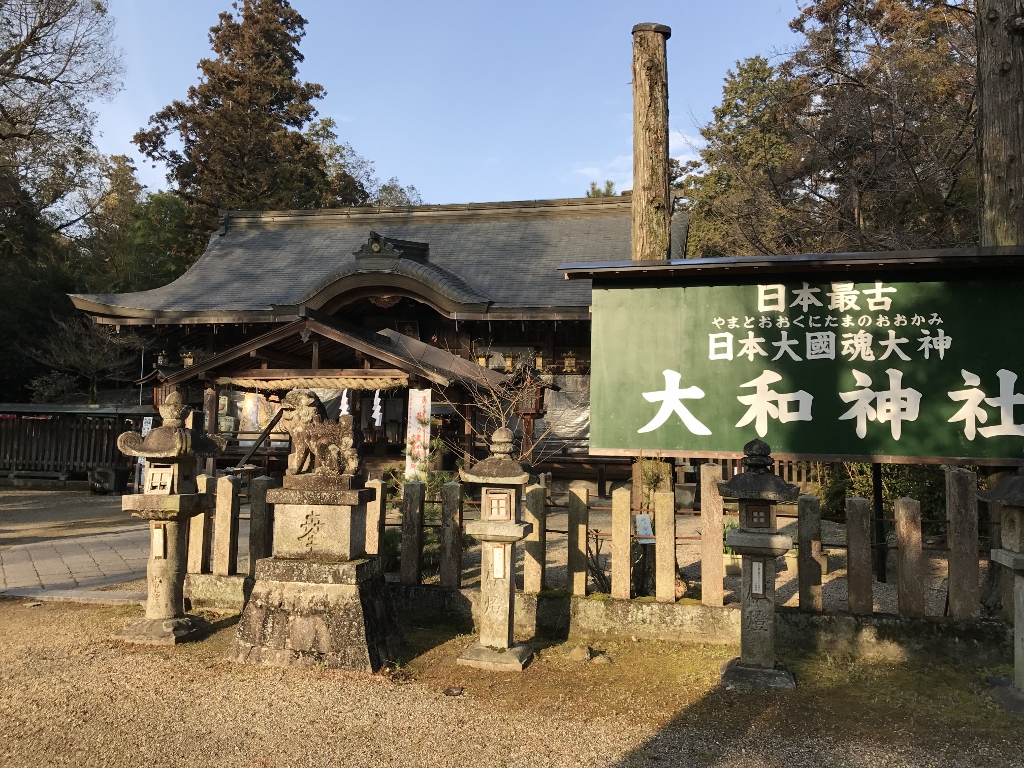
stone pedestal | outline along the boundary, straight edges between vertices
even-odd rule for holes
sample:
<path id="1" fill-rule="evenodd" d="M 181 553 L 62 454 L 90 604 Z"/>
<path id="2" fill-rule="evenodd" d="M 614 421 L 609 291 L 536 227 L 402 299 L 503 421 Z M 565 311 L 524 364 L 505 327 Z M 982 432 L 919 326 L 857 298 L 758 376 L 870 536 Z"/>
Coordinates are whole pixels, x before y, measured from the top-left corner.
<path id="1" fill-rule="evenodd" d="M 524 644 L 515 644 L 513 639 L 515 581 L 514 576 L 516 543 L 532 532 L 533 525 L 527 523 L 474 521 L 466 524 L 465 532 L 481 542 L 481 592 L 478 618 L 479 638 L 457 660 L 458 664 L 494 671 L 521 671 L 532 657 L 532 648 Z"/>
<path id="2" fill-rule="evenodd" d="M 1014 663 L 1013 696 L 1021 707 L 1024 707 L 1024 552 L 1018 552 L 1006 549 L 992 550 L 991 557 L 992 561 L 1004 566 L 1012 572 L 1013 585 Z"/>
<path id="3" fill-rule="evenodd" d="M 285 487 L 267 491 L 267 501 L 274 505 L 273 556 L 256 562 L 256 582 L 240 620 L 229 658 L 240 662 L 276 665 L 324 666 L 373 673 L 396 660 L 403 637 L 393 610 L 384 593 L 384 582 L 379 556 L 366 556 L 366 506 L 376 491 L 357 487 L 351 477 L 323 478 L 313 475 L 285 477 Z"/>
<path id="4" fill-rule="evenodd" d="M 188 521 L 190 517 L 212 511 L 217 498 L 212 494 L 191 493 L 171 495 L 134 495 L 122 497 L 122 508 L 133 515 L 150 521 L 150 556 L 147 566 L 148 595 L 145 618 L 133 621 L 113 635 L 114 639 L 126 642 L 150 645 L 172 645 L 194 639 L 205 633 L 208 625 L 201 618 L 185 614 L 183 596 L 187 551 L 186 545 Z"/>

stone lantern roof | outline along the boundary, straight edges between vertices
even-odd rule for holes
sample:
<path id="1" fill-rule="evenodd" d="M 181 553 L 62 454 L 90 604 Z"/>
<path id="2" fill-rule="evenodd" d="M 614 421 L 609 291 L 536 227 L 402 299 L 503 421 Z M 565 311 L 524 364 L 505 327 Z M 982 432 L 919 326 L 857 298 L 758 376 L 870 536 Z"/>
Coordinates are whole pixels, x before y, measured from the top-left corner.
<path id="1" fill-rule="evenodd" d="M 461 470 L 460 475 L 464 482 L 494 485 L 524 485 L 529 481 L 529 475 L 521 464 L 510 457 L 514 435 L 512 431 L 505 427 L 501 427 L 492 434 L 490 447 L 492 455 L 467 470 Z"/>
<path id="2" fill-rule="evenodd" d="M 791 501 L 796 500 L 799 494 L 797 486 L 789 484 L 772 471 L 774 461 L 770 454 L 771 450 L 769 445 L 757 438 L 744 445 L 744 457 L 741 462 L 744 470 L 729 481 L 717 484 L 722 497 L 750 500 L 762 500 L 774 502 Z"/>
<path id="3" fill-rule="evenodd" d="M 987 491 L 979 491 L 976 495 L 979 500 L 990 502 L 1000 502 L 1007 506 L 1024 507 L 1024 475 L 1018 473 L 1002 480 L 993 488 Z"/>
<path id="4" fill-rule="evenodd" d="M 156 459 L 172 460 L 188 457 L 211 457 L 221 452 L 225 446 L 223 438 L 210 436 L 203 433 L 183 426 L 184 419 L 190 409 L 182 401 L 180 394 L 172 392 L 159 409 L 163 422 L 161 426 L 150 431 L 144 438 L 138 433 L 133 431 L 123 433 L 118 437 L 117 446 L 126 455 Z"/>

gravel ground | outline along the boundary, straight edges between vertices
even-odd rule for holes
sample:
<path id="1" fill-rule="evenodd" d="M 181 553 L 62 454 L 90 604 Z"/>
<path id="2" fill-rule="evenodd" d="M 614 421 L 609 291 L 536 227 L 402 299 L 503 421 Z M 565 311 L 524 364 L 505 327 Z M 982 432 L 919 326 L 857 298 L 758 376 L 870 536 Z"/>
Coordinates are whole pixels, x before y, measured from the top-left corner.
<path id="1" fill-rule="evenodd" d="M 276 669 L 235 665 L 222 659 L 233 630 L 233 619 L 221 620 L 217 631 L 205 640 L 171 649 L 136 648 L 113 643 L 108 635 L 141 611 L 55 603 L 29 607 L 25 601 L 0 600 L 0 759 L 1 765 L 150 766 L 176 765 L 247 766 L 787 766 L 1024 766 L 1024 720 L 1003 714 L 985 695 L 985 676 L 1008 671 L 971 669 L 938 661 L 924 666 L 851 664 L 831 659 L 787 658 L 801 685 L 795 692 L 728 691 L 717 687 L 717 668 L 736 648 L 623 641 L 596 646 L 613 663 L 602 665 L 568 661 L 565 646 L 541 646 L 539 656 L 522 675 L 490 674 L 453 665 L 454 659 L 471 640 L 442 629 L 410 629 L 408 661 L 388 675 L 367 676 L 320 669 Z M 462 697 L 446 697 L 442 692 L 453 684 L 465 688 Z"/>

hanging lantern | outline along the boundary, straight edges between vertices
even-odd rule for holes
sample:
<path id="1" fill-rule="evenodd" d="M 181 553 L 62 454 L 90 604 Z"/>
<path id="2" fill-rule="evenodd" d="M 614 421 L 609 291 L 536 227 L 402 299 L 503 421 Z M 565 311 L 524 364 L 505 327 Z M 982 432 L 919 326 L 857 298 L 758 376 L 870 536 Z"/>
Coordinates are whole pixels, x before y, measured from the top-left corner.
<path id="1" fill-rule="evenodd" d="M 162 366 L 167 364 L 168 360 L 166 351 L 161 351 L 158 355 L 157 360 L 157 364 Z"/>
<path id="2" fill-rule="evenodd" d="M 563 357 L 563 372 L 569 374 L 576 373 L 576 354 L 571 351 L 565 353 Z"/>
<path id="3" fill-rule="evenodd" d="M 476 360 L 477 360 L 477 364 L 483 367 L 488 367 L 488 356 L 484 354 L 478 354 Z"/>
<path id="4" fill-rule="evenodd" d="M 190 367 L 195 364 L 196 360 L 195 357 L 195 353 L 190 351 L 183 351 L 181 355 L 182 361 L 184 367 Z"/>
<path id="5" fill-rule="evenodd" d="M 542 371 L 544 362 L 543 353 L 540 349 L 535 352 L 535 369 L 538 371 Z"/>
<path id="6" fill-rule="evenodd" d="M 506 353 L 504 356 L 505 371 L 508 372 L 512 371 L 513 367 L 513 355 L 510 353 Z"/>

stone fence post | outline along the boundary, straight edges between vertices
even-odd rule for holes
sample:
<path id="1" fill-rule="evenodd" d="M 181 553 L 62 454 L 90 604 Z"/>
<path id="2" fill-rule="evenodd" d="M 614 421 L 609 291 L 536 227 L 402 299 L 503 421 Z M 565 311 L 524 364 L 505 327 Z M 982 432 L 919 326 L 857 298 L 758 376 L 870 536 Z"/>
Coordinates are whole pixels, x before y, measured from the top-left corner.
<path id="1" fill-rule="evenodd" d="M 823 556 L 821 537 L 821 506 L 819 497 L 805 494 L 798 497 L 798 531 L 797 546 L 799 605 L 801 610 L 819 612 L 823 610 L 822 584 L 822 560 Z"/>
<path id="2" fill-rule="evenodd" d="M 568 573 L 567 588 L 572 595 L 585 596 L 587 581 L 587 547 L 589 516 L 589 492 L 587 488 L 571 488 L 568 500 L 568 546 L 567 569 Z"/>
<path id="3" fill-rule="evenodd" d="M 530 523 L 534 529 L 524 540 L 524 592 L 534 594 L 542 591 L 545 587 L 546 557 L 546 525 L 545 488 L 539 484 L 526 488 L 522 519 L 524 523 Z"/>
<path id="4" fill-rule="evenodd" d="M 441 522 L 439 578 L 440 586 L 458 589 L 462 587 L 462 563 L 463 501 L 462 484 L 458 482 L 449 482 L 442 485 L 441 498 Z"/>
<path id="5" fill-rule="evenodd" d="M 375 495 L 374 499 L 368 502 L 366 506 L 367 513 L 366 530 L 366 554 L 371 555 L 381 555 L 381 547 L 383 542 L 386 511 L 386 484 L 380 479 L 366 481 L 365 487 L 374 491 Z"/>
<path id="6" fill-rule="evenodd" d="M 674 603 L 677 572 L 676 563 L 676 530 L 675 497 L 674 491 L 656 491 L 654 496 L 655 562 L 655 595 L 658 602 Z"/>
<path id="7" fill-rule="evenodd" d="M 871 510 L 869 500 L 859 497 L 846 498 L 847 540 L 847 563 L 848 609 L 851 614 L 860 615 L 871 615 L 873 611 L 873 577 L 871 547 Z"/>
<path id="8" fill-rule="evenodd" d="M 422 560 L 425 490 L 425 484 L 417 481 L 405 481 L 403 488 L 401 557 L 400 572 L 400 580 L 402 584 L 419 585 L 422 580 Z"/>
<path id="9" fill-rule="evenodd" d="M 188 524 L 188 532 L 187 573 L 194 574 L 210 573 L 212 569 L 213 516 L 208 510 L 189 519 Z M 215 493 L 215 480 L 209 475 L 201 474 L 196 477 L 198 493 Z"/>
<path id="10" fill-rule="evenodd" d="M 237 574 L 239 508 L 239 491 L 240 479 L 236 476 L 224 476 L 217 479 L 217 497 L 214 521 L 214 537 L 213 574 L 223 576 Z"/>
<path id="11" fill-rule="evenodd" d="M 612 491 L 612 539 L 611 562 L 611 594 L 613 598 L 629 600 L 631 596 L 631 552 L 632 528 L 631 491 L 625 488 L 619 488 Z"/>
<path id="12" fill-rule="evenodd" d="M 249 486 L 250 518 L 248 575 L 254 577 L 257 559 L 270 557 L 272 553 L 272 510 L 266 499 L 267 491 L 276 485 L 274 479 L 268 476 L 261 476 L 251 479 Z"/>
<path id="13" fill-rule="evenodd" d="M 707 462 L 700 465 L 701 501 L 700 507 L 701 521 L 701 582 L 702 604 L 719 607 L 723 605 L 724 597 L 724 572 L 723 549 L 724 524 L 723 515 L 723 502 L 717 486 L 722 480 L 722 467 L 718 464 Z"/>
<path id="14" fill-rule="evenodd" d="M 909 498 L 901 498 L 896 501 L 894 507 L 896 522 L 897 548 L 897 557 L 898 607 L 900 615 L 908 617 L 923 617 L 925 613 L 923 559 L 920 502 Z"/>
<path id="15" fill-rule="evenodd" d="M 960 468 L 948 469 L 946 475 L 948 566 L 948 587 L 949 617 L 956 619 L 976 620 L 980 618 L 980 581 L 977 491 L 977 476 L 973 472 Z"/>

